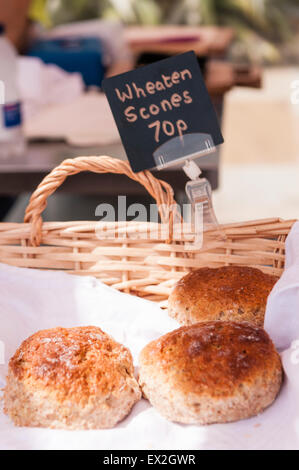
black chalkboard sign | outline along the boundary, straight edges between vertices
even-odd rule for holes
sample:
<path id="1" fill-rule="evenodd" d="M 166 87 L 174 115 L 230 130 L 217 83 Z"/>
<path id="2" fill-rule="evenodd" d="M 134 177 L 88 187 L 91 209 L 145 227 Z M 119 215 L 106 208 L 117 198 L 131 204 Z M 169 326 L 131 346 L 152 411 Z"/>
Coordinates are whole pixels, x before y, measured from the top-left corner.
<path id="1" fill-rule="evenodd" d="M 132 168 L 134 172 L 153 168 L 163 163 L 166 155 L 172 160 L 181 158 L 200 150 L 203 142 L 207 147 L 221 144 L 223 140 L 216 115 L 205 85 L 195 53 L 192 51 L 165 59 L 129 72 L 103 80 L 103 88 L 106 94 L 125 149 Z"/>

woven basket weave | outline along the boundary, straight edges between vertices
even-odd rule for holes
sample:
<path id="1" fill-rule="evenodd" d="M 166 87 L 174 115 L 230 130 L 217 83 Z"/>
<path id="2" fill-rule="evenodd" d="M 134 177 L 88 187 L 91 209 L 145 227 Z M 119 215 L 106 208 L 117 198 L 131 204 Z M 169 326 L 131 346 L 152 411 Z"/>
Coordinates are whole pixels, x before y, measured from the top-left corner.
<path id="1" fill-rule="evenodd" d="M 211 232 L 203 249 L 189 247 L 194 237 L 192 227 L 184 223 L 184 232 L 178 235 L 174 227 L 173 209 L 166 213 L 165 208 L 175 207 L 172 189 L 167 183 L 157 179 L 148 171 L 134 174 L 127 163 L 103 155 L 102 157 L 81 157 L 65 160 L 44 179 L 32 195 L 26 211 L 24 223 L 0 223 L 0 262 L 21 267 L 66 271 L 71 274 L 92 275 L 119 290 L 164 303 L 168 296 L 174 283 L 187 272 L 200 266 L 246 265 L 260 268 L 265 272 L 280 276 L 284 266 L 284 242 L 295 220 L 267 219 L 226 225 L 222 226 L 226 236 L 226 240 L 220 240 Z M 64 181 L 67 177 L 82 171 L 92 171 L 98 173 L 115 173 L 124 174 L 143 185 L 157 202 L 162 222 L 155 224 L 148 222 L 43 222 L 41 215 L 47 204 L 47 199 Z"/>

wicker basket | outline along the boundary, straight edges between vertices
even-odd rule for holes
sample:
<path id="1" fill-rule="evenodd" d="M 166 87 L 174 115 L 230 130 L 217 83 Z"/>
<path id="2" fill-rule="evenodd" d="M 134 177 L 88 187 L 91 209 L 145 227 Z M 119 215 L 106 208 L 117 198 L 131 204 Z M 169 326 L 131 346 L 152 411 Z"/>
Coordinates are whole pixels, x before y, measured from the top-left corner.
<path id="1" fill-rule="evenodd" d="M 187 272 L 200 266 L 246 265 L 260 268 L 264 271 L 279 276 L 282 272 L 284 265 L 284 243 L 286 237 L 295 220 L 284 221 L 279 218 L 224 225 L 223 229 L 227 238 L 221 241 L 211 232 L 207 243 L 202 251 L 195 247 L 190 249 L 190 243 L 194 238 L 193 227 L 184 225 L 184 232 L 177 235 L 172 216 L 168 219 L 165 215 L 165 207 L 170 208 L 175 204 L 172 189 L 167 183 L 157 179 L 148 171 L 134 174 L 126 162 L 105 156 L 101 157 L 81 157 L 66 160 L 49 174 L 44 179 L 32 195 L 26 211 L 24 223 L 0 223 L 0 262 L 21 267 L 55 270 L 64 270 L 71 274 L 92 275 L 119 290 L 164 303 L 167 299 L 173 284 Z M 156 201 L 161 215 L 162 223 L 139 222 L 42 222 L 41 215 L 47 204 L 47 199 L 63 183 L 67 176 L 76 174 L 82 171 L 92 171 L 98 173 L 115 173 L 124 174 L 143 185 Z"/>

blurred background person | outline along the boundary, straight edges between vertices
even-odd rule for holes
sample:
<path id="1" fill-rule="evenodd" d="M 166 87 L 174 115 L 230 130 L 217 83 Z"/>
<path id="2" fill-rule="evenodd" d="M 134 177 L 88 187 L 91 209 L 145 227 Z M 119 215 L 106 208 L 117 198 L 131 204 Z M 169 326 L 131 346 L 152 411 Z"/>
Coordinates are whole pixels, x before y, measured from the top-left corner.
<path id="1" fill-rule="evenodd" d="M 71 21 L 66 24 L 59 23 L 59 27 L 51 20 L 51 6 L 57 2 L 49 0 L 9 0 L 0 0 L 0 23 L 5 24 L 7 37 L 11 40 L 20 53 L 26 54 L 32 42 L 41 39 L 47 39 L 58 37 L 68 37 L 72 36 L 81 37 L 94 35 L 101 39 L 104 49 L 103 58 L 107 76 L 123 72 L 129 70 L 133 67 L 133 58 L 124 38 L 123 30 L 119 21 L 101 20 L 97 18 L 79 22 Z M 65 3 L 72 11 L 72 5 L 66 1 Z"/>

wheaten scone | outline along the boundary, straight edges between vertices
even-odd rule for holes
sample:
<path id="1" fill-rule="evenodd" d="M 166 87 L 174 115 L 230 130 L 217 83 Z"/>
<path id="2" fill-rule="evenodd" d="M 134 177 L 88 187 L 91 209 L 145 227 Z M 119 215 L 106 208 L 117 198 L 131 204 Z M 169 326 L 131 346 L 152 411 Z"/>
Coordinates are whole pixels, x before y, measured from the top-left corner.
<path id="1" fill-rule="evenodd" d="M 184 276 L 175 286 L 168 300 L 168 313 L 182 325 L 187 325 L 203 321 L 225 320 L 238 322 L 247 321 L 259 326 L 263 326 L 267 299 L 278 278 L 264 273 L 258 269 L 241 266 L 227 266 L 218 268 L 200 268 Z"/>
<path id="2" fill-rule="evenodd" d="M 280 358 L 266 332 L 262 329 L 247 323 L 226 322 L 216 321 L 185 326 L 171 332 L 148 344 L 140 354 L 139 382 L 144 394 L 155 408 L 166 418 L 172 421 L 191 424 L 225 423 L 251 417 L 261 412 L 273 402 L 279 391 L 282 379 L 282 370 Z"/>
<path id="3" fill-rule="evenodd" d="M 58 328 L 40 331 L 25 340 L 10 361 L 4 396 L 4 410 L 17 426 L 34 426 L 69 429 L 93 429 L 113 427 L 129 413 L 132 407 L 141 397 L 141 392 L 133 374 L 133 363 L 130 351 L 105 333 L 100 328 L 89 326 L 88 327 Z"/>

